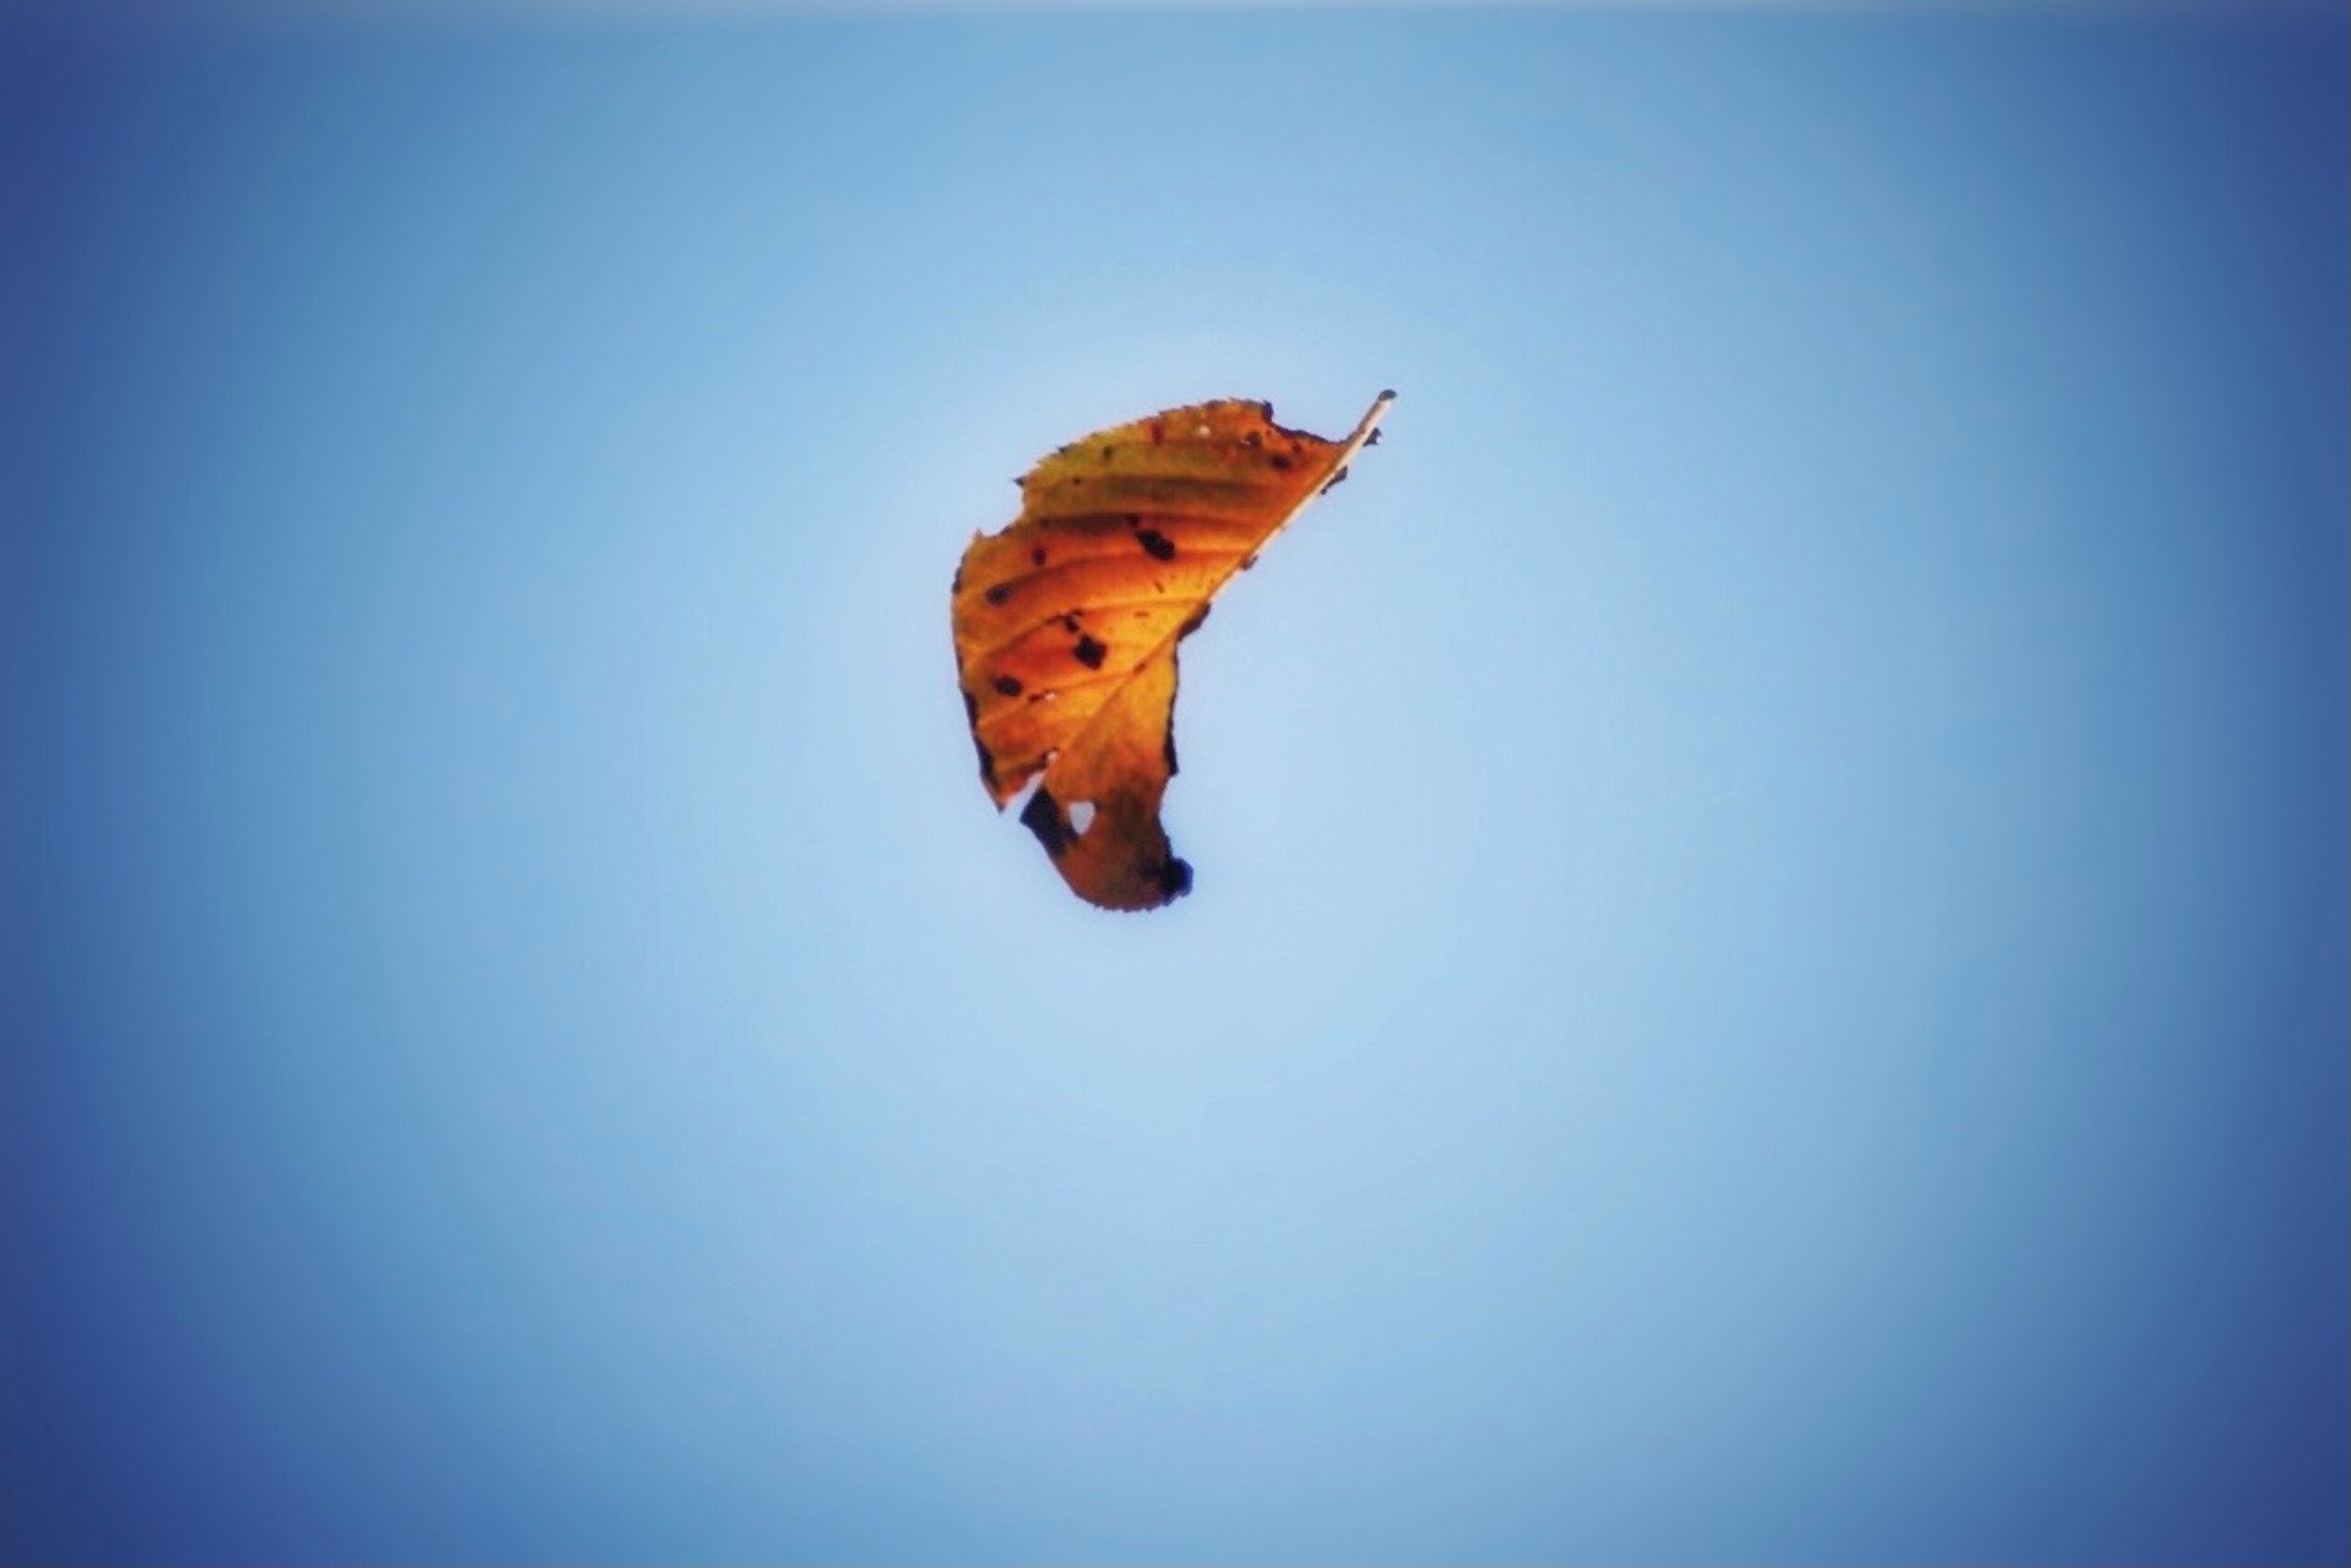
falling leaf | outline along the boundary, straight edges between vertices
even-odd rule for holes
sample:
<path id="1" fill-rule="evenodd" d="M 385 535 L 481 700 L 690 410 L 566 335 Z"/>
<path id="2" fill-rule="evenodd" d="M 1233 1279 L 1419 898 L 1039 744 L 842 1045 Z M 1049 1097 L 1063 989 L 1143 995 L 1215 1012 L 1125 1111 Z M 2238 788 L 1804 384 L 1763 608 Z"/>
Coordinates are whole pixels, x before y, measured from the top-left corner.
<path id="1" fill-rule="evenodd" d="M 1347 460 L 1370 440 L 1395 394 L 1383 392 L 1347 439 L 1337 443 L 1273 423 L 1271 404 L 1234 399 L 1175 409 L 1075 441 L 1046 458 L 1023 478 L 1021 516 L 998 533 L 974 537 L 952 587 L 952 621 L 960 682 L 985 786 L 1000 810 L 1042 773 L 1022 815 L 1073 891 L 1099 906 L 1127 910 L 1157 907 L 1189 890 L 1192 869 L 1174 853 L 1158 812 L 1177 760 L 1172 728 L 1179 642 L 1200 626 L 1217 591 L 1316 497 L 1345 477 Z"/>

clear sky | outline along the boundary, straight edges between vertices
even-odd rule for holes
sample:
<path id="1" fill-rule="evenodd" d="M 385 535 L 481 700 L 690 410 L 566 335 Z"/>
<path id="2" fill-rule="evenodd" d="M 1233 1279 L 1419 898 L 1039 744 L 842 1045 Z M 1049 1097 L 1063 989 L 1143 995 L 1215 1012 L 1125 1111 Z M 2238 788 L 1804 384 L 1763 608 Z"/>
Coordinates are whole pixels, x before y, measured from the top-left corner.
<path id="1" fill-rule="evenodd" d="M 14 23 L 0 76 L 0 1558 L 143 1561 L 2340 1562 L 2351 1549 L 2351 1007 L 2346 981 L 2351 124 L 2341 15 L 2039 13 L 1928 17 L 1722 10 L 1313 11 L 799 18 L 749 10 L 304 26 Z M 1119 917 L 1081 904 L 977 779 L 947 641 L 947 581 L 968 537 L 1013 515 L 1012 476 L 1061 441 L 1180 402 L 1241 394 L 1331 435 L 1393 385 L 1384 442 L 1229 591 L 1186 653 L 1169 825 L 1197 885 L 1169 910 Z"/>

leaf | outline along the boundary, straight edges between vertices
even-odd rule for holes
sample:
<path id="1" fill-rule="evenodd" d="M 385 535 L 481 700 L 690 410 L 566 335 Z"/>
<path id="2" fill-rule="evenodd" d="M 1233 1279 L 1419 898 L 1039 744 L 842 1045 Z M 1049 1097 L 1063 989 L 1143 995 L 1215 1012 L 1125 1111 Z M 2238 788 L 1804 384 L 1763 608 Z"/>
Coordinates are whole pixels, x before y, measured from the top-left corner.
<path id="1" fill-rule="evenodd" d="M 1177 761 L 1172 729 L 1179 641 L 1199 628 L 1217 591 L 1319 494 L 1344 477 L 1347 460 L 1370 440 L 1395 394 L 1384 391 L 1343 443 L 1276 425 L 1270 403 L 1230 399 L 1176 409 L 1087 436 L 1044 458 L 1022 481 L 1022 514 L 998 533 L 974 537 L 952 586 L 952 621 L 960 682 L 985 785 L 1000 810 L 1041 772 L 1042 779 L 1021 815 L 1073 891 L 1105 909 L 1155 908 L 1190 890 L 1191 868 L 1174 854 L 1158 810 Z"/>

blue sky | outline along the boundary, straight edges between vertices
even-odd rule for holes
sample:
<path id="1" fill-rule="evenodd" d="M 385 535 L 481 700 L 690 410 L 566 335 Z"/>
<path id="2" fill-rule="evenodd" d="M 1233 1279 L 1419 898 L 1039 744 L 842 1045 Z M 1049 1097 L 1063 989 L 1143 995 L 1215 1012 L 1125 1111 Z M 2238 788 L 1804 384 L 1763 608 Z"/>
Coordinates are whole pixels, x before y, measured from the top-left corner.
<path id="1" fill-rule="evenodd" d="M 2339 1561 L 2351 1548 L 2351 1189 L 2346 553 L 2351 149 L 2341 16 L 1459 9 L 807 17 L 759 11 L 111 26 L 20 14 L 0 67 L 5 832 L 0 909 L 0 1557 L 36 1561 Z M 1061 441 L 1175 402 L 1243 394 L 1332 435 L 1393 385 L 1385 434 L 1186 643 L 1169 823 L 1196 892 L 1150 916 L 1083 906 L 975 779 L 947 637 L 946 583 L 969 534 L 1009 519 L 1015 475 Z"/>

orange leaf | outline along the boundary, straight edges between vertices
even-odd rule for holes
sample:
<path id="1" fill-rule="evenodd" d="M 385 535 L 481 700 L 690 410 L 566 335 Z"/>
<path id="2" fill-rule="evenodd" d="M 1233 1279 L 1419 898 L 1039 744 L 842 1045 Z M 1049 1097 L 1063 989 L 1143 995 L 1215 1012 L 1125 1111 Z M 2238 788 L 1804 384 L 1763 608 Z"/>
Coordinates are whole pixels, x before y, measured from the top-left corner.
<path id="1" fill-rule="evenodd" d="M 1022 481 L 1023 512 L 999 533 L 976 536 L 965 553 L 951 594 L 958 673 L 985 785 L 1000 810 L 1041 772 L 1042 779 L 1021 815 L 1074 892 L 1106 909 L 1155 908 L 1189 890 L 1191 868 L 1174 854 L 1158 813 L 1176 761 L 1172 728 L 1178 642 L 1200 626 L 1217 591 L 1317 495 L 1343 478 L 1348 458 L 1369 441 L 1395 394 L 1384 392 L 1343 443 L 1275 425 L 1270 403 L 1228 400 L 1180 408 L 1092 434 L 1046 457 Z"/>

